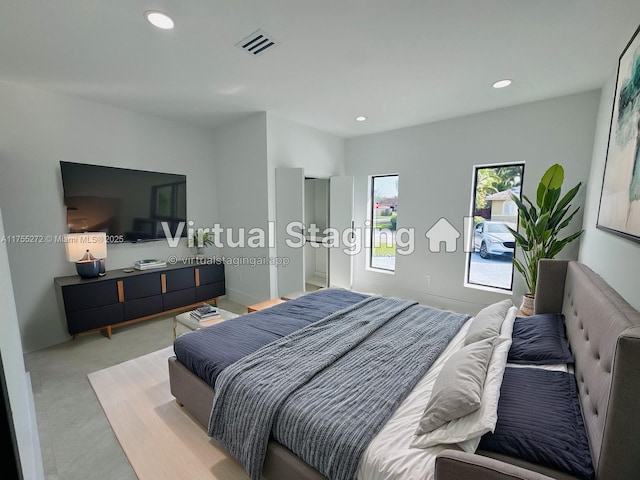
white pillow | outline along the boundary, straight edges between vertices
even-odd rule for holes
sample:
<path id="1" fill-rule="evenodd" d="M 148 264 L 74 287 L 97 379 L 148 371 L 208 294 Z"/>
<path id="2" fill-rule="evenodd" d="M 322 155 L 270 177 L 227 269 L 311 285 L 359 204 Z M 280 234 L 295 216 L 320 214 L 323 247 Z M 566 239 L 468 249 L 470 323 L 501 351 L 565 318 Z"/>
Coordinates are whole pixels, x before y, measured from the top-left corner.
<path id="1" fill-rule="evenodd" d="M 480 408 L 488 366 L 491 358 L 495 339 L 487 338 L 466 346 L 459 350 L 446 361 L 434 384 L 431 397 L 424 411 L 415 434 L 423 434 L 434 430 L 457 418 L 463 417 Z"/>
<path id="2" fill-rule="evenodd" d="M 510 308 L 513 307 L 513 303 L 510 299 L 506 299 L 488 306 L 482 309 L 475 315 L 469 328 L 465 340 L 465 346 L 483 339 L 497 337 L 501 332 L 501 327 Z"/>
<path id="3" fill-rule="evenodd" d="M 495 343 L 492 356 L 488 368 L 483 392 L 479 409 L 463 417 L 451 421 L 433 431 L 420 435 L 414 434 L 409 447 L 416 448 L 426 448 L 441 444 L 457 444 L 464 451 L 471 453 L 476 451 L 482 435 L 494 431 L 497 420 L 497 411 L 500 389 L 509 351 L 512 341 L 513 324 L 515 320 L 517 308 L 513 306 L 508 310 L 498 338 Z"/>

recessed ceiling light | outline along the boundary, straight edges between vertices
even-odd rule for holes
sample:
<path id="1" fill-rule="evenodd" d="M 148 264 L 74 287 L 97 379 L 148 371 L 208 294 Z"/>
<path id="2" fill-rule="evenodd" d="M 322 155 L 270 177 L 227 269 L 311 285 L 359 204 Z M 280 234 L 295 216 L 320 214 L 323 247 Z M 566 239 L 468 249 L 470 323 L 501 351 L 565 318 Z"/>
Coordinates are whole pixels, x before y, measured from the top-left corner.
<path id="1" fill-rule="evenodd" d="M 170 17 L 163 13 L 156 11 L 146 11 L 145 15 L 148 21 L 157 28 L 169 30 L 174 28 L 174 21 Z"/>
<path id="2" fill-rule="evenodd" d="M 502 88 L 508 87 L 513 82 L 509 79 L 502 79 L 504 80 L 497 81 L 493 84 L 493 88 L 499 89 Z"/>
<path id="3" fill-rule="evenodd" d="M 362 122 L 367 120 L 367 117 L 365 116 L 359 116 L 355 117 L 355 120 L 359 122 Z"/>

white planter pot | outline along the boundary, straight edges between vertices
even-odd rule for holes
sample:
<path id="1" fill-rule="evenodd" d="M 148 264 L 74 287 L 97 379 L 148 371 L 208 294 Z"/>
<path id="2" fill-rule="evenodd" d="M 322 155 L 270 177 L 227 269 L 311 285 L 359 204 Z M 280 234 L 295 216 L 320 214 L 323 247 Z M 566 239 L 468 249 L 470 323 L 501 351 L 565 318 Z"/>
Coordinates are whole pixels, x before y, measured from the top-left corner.
<path id="1" fill-rule="evenodd" d="M 526 294 L 523 296 L 523 300 L 519 310 L 519 313 L 526 316 L 533 315 L 535 310 L 534 309 L 535 299 L 534 295 Z"/>

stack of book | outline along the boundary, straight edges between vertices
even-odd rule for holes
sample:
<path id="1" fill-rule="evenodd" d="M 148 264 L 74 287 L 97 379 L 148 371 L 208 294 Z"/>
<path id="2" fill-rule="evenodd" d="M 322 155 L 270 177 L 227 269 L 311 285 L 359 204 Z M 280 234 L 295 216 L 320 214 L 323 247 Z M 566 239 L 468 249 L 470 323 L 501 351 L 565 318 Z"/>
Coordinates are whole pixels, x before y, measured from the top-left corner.
<path id="1" fill-rule="evenodd" d="M 156 259 L 144 259 L 136 261 L 134 268 L 138 270 L 143 270 L 157 268 L 161 268 L 166 267 L 166 262 L 162 260 Z"/>
<path id="2" fill-rule="evenodd" d="M 217 307 L 209 304 L 204 304 L 204 305 L 192 311 L 191 310 L 191 315 L 199 321 L 203 321 L 210 318 L 214 317 L 219 316 L 219 312 Z"/>

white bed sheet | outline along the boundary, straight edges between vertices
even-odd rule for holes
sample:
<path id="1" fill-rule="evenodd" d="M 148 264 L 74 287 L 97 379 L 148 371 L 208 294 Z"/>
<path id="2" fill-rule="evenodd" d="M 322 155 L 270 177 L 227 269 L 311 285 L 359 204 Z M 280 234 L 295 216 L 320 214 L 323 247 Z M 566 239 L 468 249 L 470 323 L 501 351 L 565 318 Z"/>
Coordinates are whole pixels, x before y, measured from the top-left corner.
<path id="1" fill-rule="evenodd" d="M 518 368 L 536 368 L 551 371 L 557 371 L 573 373 L 571 366 L 567 364 L 557 364 L 541 365 L 537 365 L 519 364 L 507 363 L 505 367 Z"/>
<path id="2" fill-rule="evenodd" d="M 434 476 L 435 458 L 444 448 L 458 448 L 452 445 L 437 446 L 426 448 L 410 448 L 413 433 L 417 427 L 438 375 L 447 359 L 464 346 L 464 340 L 472 319 L 469 319 L 461 328 L 443 352 L 385 425 L 368 446 L 361 458 L 357 474 L 357 480 L 432 480 Z"/>

